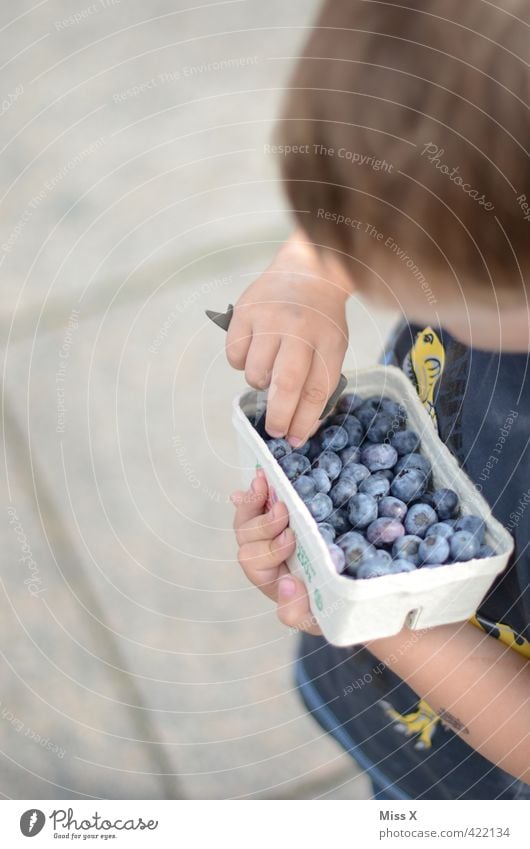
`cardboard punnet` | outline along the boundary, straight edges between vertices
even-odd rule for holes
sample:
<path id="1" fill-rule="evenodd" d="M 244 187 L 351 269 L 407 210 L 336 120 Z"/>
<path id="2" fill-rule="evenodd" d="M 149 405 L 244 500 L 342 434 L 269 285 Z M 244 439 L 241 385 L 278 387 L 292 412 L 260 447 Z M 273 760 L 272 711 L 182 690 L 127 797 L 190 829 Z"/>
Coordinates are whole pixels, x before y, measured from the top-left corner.
<path id="1" fill-rule="evenodd" d="M 375 395 L 386 396 L 405 405 L 408 416 L 408 425 L 421 435 L 421 452 L 432 462 L 434 487 L 450 487 L 459 495 L 462 514 L 478 514 L 486 521 L 486 540 L 496 552 L 496 556 L 370 579 L 356 580 L 336 573 L 325 544 L 309 511 L 247 417 L 254 414 L 262 401 L 256 390 L 247 390 L 233 400 L 233 423 L 238 434 L 244 484 L 249 485 L 258 464 L 262 467 L 270 484 L 289 510 L 290 524 L 296 538 L 296 551 L 288 560 L 288 568 L 306 584 L 312 613 L 329 642 L 338 646 L 346 646 L 398 633 L 405 624 L 411 629 L 420 629 L 468 619 L 475 611 L 495 578 L 506 566 L 513 547 L 513 539 L 504 527 L 492 516 L 488 505 L 435 432 L 432 422 L 405 373 L 392 366 L 378 366 L 347 374 L 348 384 L 346 390 L 367 397 Z"/>

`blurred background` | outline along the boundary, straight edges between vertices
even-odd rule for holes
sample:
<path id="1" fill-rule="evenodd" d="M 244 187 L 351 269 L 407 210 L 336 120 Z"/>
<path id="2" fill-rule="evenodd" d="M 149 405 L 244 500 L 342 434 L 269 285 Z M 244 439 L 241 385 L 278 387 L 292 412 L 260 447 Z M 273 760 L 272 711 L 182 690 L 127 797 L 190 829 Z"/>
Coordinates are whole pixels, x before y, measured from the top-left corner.
<path id="1" fill-rule="evenodd" d="M 306 715 L 291 679 L 297 637 L 279 624 L 271 604 L 248 585 L 236 561 L 229 493 L 240 485 L 237 448 L 230 420 L 232 398 L 244 386 L 242 374 L 231 371 L 224 357 L 224 334 L 205 319 L 204 308 L 225 309 L 268 264 L 291 227 L 275 161 L 266 151 L 285 84 L 319 5 L 318 0 L 229 0 L 208 3 L 195 0 L 32 0 L 0 8 L 0 237 L 2 388 L 2 490 L 0 618 L 0 794 L 7 798 L 366 798 L 369 784 L 349 756 Z M 348 305 L 351 339 L 346 368 L 375 362 L 394 316 L 368 312 L 355 297 Z"/>

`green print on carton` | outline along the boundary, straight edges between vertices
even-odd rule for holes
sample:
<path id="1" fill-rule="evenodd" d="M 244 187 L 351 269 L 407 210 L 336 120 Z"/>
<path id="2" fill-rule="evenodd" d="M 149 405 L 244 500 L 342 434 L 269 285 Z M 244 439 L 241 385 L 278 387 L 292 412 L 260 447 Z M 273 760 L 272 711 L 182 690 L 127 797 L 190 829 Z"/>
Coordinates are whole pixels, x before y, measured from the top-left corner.
<path id="1" fill-rule="evenodd" d="M 321 611 L 323 610 L 324 604 L 320 591 L 317 589 L 315 589 L 313 595 L 314 600 L 318 610 Z"/>
<path id="2" fill-rule="evenodd" d="M 303 569 L 308 583 L 311 583 L 313 578 L 316 574 L 315 570 L 311 563 L 309 558 L 305 550 L 302 545 L 298 542 L 296 553 L 297 558 Z"/>

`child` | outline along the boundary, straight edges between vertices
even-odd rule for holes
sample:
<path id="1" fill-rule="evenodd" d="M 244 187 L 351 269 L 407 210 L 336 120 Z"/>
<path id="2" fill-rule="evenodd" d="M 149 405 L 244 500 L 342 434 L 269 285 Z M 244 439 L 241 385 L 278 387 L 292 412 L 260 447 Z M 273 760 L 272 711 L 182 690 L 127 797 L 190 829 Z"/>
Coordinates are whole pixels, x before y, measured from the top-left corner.
<path id="1" fill-rule="evenodd" d="M 227 358 L 256 388 L 270 387 L 266 430 L 299 446 L 315 431 L 326 400 L 337 383 L 348 340 L 344 306 L 350 294 L 359 292 L 368 304 L 384 304 L 400 310 L 405 319 L 384 359 L 406 368 L 443 439 L 515 539 L 515 554 L 471 621 L 418 632 L 404 630 L 395 636 L 343 650 L 326 644 L 312 618 L 303 584 L 290 576 L 284 561 L 295 549 L 285 504 L 267 504 L 268 488 L 262 472 L 257 474 L 250 493 L 233 494 L 240 563 L 249 579 L 277 604 L 280 621 L 303 631 L 296 674 L 302 698 L 319 723 L 348 750 L 373 779 L 375 799 L 530 799 L 530 742 L 527 707 L 530 693 L 530 513 L 524 514 L 530 499 L 530 394 L 526 388 L 530 339 L 526 278 L 530 256 L 530 207 L 524 192 L 530 184 L 528 153 L 528 9 L 525 0 L 510 0 L 501 9 L 478 0 L 372 2 L 329 0 L 324 6 L 290 86 L 277 140 L 288 196 L 299 227 L 267 271 L 239 298 L 227 338 Z"/>

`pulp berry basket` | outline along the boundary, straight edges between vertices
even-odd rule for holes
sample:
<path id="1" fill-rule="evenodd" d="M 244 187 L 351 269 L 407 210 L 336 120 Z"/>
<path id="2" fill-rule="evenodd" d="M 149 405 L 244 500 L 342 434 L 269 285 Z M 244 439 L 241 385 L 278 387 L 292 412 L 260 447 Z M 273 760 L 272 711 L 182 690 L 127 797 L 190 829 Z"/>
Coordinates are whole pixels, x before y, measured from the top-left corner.
<path id="1" fill-rule="evenodd" d="M 287 562 L 290 571 L 301 579 L 307 587 L 311 610 L 326 639 L 336 646 L 346 646 L 396 634 L 406 625 L 413 630 L 467 620 L 475 611 L 497 575 L 505 568 L 513 548 L 513 538 L 493 516 L 487 504 L 436 433 L 433 423 L 407 377 L 397 367 L 378 366 L 348 374 L 347 390 L 364 397 L 377 395 L 386 396 L 403 404 L 407 411 L 409 426 L 421 435 L 421 452 L 432 463 L 434 487 L 449 487 L 458 493 L 462 514 L 477 514 L 486 522 L 486 541 L 495 552 L 494 556 L 446 565 L 433 569 L 421 569 L 357 581 L 336 572 L 325 544 L 310 513 L 249 419 L 260 411 L 260 395 L 254 390 L 247 390 L 233 400 L 233 423 L 238 435 L 244 482 L 248 486 L 258 465 L 262 467 L 270 484 L 289 510 L 290 524 L 296 539 L 296 550 Z"/>

